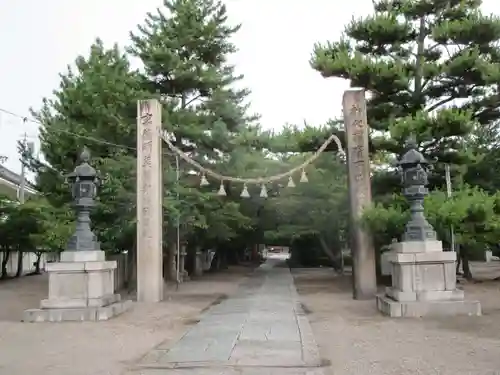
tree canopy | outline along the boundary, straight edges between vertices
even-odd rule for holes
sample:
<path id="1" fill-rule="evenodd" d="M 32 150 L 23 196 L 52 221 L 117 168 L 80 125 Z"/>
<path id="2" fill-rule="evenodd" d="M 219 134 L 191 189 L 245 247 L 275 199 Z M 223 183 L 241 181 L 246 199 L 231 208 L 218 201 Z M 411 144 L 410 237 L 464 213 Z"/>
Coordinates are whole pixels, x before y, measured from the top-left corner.
<path id="1" fill-rule="evenodd" d="M 373 14 L 351 21 L 338 41 L 316 44 L 310 65 L 325 77 L 336 77 L 350 80 L 352 86 L 365 88 L 368 94 L 367 112 L 373 152 L 400 157 L 404 151 L 405 140 L 411 135 L 415 136 L 420 150 L 435 167 L 430 179 L 432 193 L 426 203 L 427 212 L 442 240 L 449 242 L 450 225 L 457 229 L 457 242 L 465 246 L 477 239 L 484 244 L 496 241 L 496 211 L 485 206 L 478 215 L 472 214 L 478 207 L 473 201 L 495 202 L 497 188 L 483 174 L 495 159 L 500 100 L 498 94 L 498 80 L 500 76 L 500 18 L 483 14 L 480 9 L 481 0 L 438 1 L 383 0 L 374 2 Z M 375 207 L 366 213 L 365 220 L 371 229 L 378 246 L 389 245 L 393 237 L 399 239 L 407 219 L 406 202 L 400 195 L 399 181 L 387 162 L 385 167 L 375 171 L 372 179 Z M 445 164 L 451 165 L 452 179 L 456 191 L 452 199 L 448 199 L 445 190 Z"/>
<path id="2" fill-rule="evenodd" d="M 6 202 L 5 229 L 17 220 L 27 220 L 31 247 L 61 250 L 72 231 L 71 197 L 64 176 L 76 167 L 81 150 L 87 146 L 103 181 L 92 217 L 94 229 L 105 251 L 134 251 L 136 231 L 136 132 L 137 100 L 153 98 L 162 102 L 163 129 L 173 144 L 191 159 L 222 176 L 257 177 L 280 174 L 306 161 L 333 132 L 345 143 L 342 118 L 333 118 L 325 124 L 290 124 L 269 132 L 261 129 L 258 115 L 249 111 L 249 90 L 242 87 L 242 77 L 228 59 L 238 50 L 232 39 L 241 26 L 229 22 L 225 3 L 218 0 L 167 0 L 131 32 L 128 45 L 107 47 L 97 38 L 86 55 L 78 56 L 61 76 L 60 85 L 32 114 L 41 124 L 41 159 L 27 154 L 24 160 L 35 174 L 41 198 L 17 208 Z M 398 179 L 389 161 L 402 155 L 404 140 L 414 134 L 420 151 L 435 165 L 430 180 L 431 195 L 426 199 L 426 210 L 441 239 L 449 243 L 450 225 L 455 228 L 459 245 L 472 248 L 495 245 L 498 237 L 498 193 L 500 182 L 487 171 L 497 171 L 500 140 L 497 128 L 499 113 L 498 81 L 500 77 L 500 19 L 481 13 L 479 0 L 430 1 L 386 0 L 374 2 L 373 14 L 350 22 L 340 39 L 315 45 L 310 66 L 324 76 L 341 78 L 366 91 L 372 165 L 372 188 L 375 204 L 366 213 L 364 219 L 380 249 L 401 235 L 408 212 Z M 346 163 L 333 142 L 319 158 L 305 169 L 309 183 L 299 183 L 300 175 L 291 176 L 296 187 L 287 187 L 286 177 L 262 184 L 244 186 L 227 178 L 215 180 L 164 146 L 163 157 L 164 252 L 172 256 L 175 252 L 177 232 L 188 248 L 241 249 L 265 243 L 297 244 L 307 242 L 303 249 L 316 247 L 333 262 L 349 238 Z M 443 167 L 450 164 L 455 194 L 447 198 Z M 252 198 L 241 198 L 242 188 L 247 188 Z M 138 60 L 140 68 L 134 71 L 130 59 Z M 209 177 L 209 186 L 199 186 L 203 177 Z M 227 195 L 216 194 L 220 186 Z M 33 221 L 25 213 L 33 213 Z"/>

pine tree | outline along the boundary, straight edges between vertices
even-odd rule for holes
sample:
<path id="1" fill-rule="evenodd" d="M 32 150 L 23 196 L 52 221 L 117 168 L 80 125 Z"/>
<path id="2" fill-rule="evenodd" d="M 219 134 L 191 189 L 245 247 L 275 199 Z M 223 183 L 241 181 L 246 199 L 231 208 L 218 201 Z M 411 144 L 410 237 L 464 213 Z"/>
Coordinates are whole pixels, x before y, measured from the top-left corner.
<path id="1" fill-rule="evenodd" d="M 236 75 L 233 67 L 227 62 L 228 56 L 238 50 L 230 39 L 240 29 L 240 25 L 232 26 L 228 24 L 226 6 L 219 0 L 163 0 L 164 9 L 158 9 L 155 14 L 149 13 L 144 25 L 140 26 L 137 33 L 131 33 L 132 44 L 128 50 L 143 61 L 149 92 L 160 94 L 169 103 L 167 130 L 173 133 L 176 145 L 190 151 L 194 148 L 186 143 L 193 143 L 206 151 L 214 149 L 227 152 L 232 139 L 244 130 L 255 132 L 255 127 L 248 127 L 255 118 L 245 115 L 248 107 L 245 101 L 249 92 L 245 89 L 235 89 L 233 85 L 242 79 L 242 75 Z"/>
<path id="2" fill-rule="evenodd" d="M 143 62 L 145 87 L 152 95 L 160 98 L 164 104 L 165 120 L 164 127 L 172 137 L 172 142 L 191 157 L 213 169 L 225 170 L 226 161 L 241 158 L 260 138 L 260 129 L 254 122 L 256 116 L 247 116 L 247 100 L 248 90 L 235 88 L 243 76 L 236 75 L 233 67 L 228 62 L 228 57 L 237 50 L 231 39 L 241 26 L 229 24 L 225 4 L 215 0 L 164 0 L 163 8 L 148 14 L 144 24 L 139 26 L 136 33 L 131 33 L 132 43 L 128 51 Z M 224 205 L 214 194 L 218 182 L 212 180 L 213 186 L 203 189 L 193 189 L 192 176 L 186 175 L 192 168 L 181 160 L 181 182 L 178 188 L 173 173 L 167 174 L 165 181 L 165 199 L 164 203 L 165 221 L 171 227 L 166 229 L 171 251 L 175 245 L 175 218 L 180 212 L 184 238 L 190 234 L 192 243 L 203 238 L 205 242 L 227 240 L 236 235 L 235 230 L 248 224 L 248 219 L 238 212 L 238 202 L 230 203 L 232 189 L 226 181 L 228 199 Z M 174 163 L 171 156 L 165 156 L 163 165 L 167 168 Z M 180 200 L 175 196 L 175 192 L 179 192 Z"/>
<path id="3" fill-rule="evenodd" d="M 103 248 L 111 250 L 130 249 L 134 244 L 135 188 L 136 102 L 143 94 L 141 77 L 135 72 L 131 71 L 128 60 L 116 45 L 110 49 L 106 49 L 102 41 L 98 40 L 91 46 L 89 56 L 79 56 L 65 74 L 61 74 L 61 81 L 59 89 L 55 90 L 53 99 L 44 99 L 42 108 L 32 113 L 40 123 L 42 160 L 31 159 L 30 164 L 37 175 L 36 188 L 56 207 L 71 204 L 70 188 L 64 182 L 64 175 L 72 171 L 79 161 L 79 155 L 85 146 L 90 150 L 93 164 L 107 180 L 99 190 L 100 203 L 92 216 L 94 227 L 100 238 Z M 99 143 L 92 139 L 104 141 Z"/>
<path id="4" fill-rule="evenodd" d="M 498 118 L 500 99 L 497 85 L 500 78 L 500 50 L 497 43 L 500 38 L 500 21 L 498 17 L 484 15 L 480 10 L 481 0 L 384 0 L 374 2 L 374 14 L 363 19 L 354 20 L 346 27 L 344 35 L 336 42 L 316 45 L 311 63 L 324 77 L 337 77 L 349 79 L 352 86 L 365 88 L 368 92 L 368 123 L 373 132 L 371 136 L 376 148 L 400 155 L 404 141 L 412 132 L 416 136 L 421 149 L 428 158 L 450 163 L 467 163 L 470 156 L 464 153 L 460 139 L 468 134 L 477 126 L 485 125 Z"/>
<path id="5" fill-rule="evenodd" d="M 376 150 L 398 156 L 402 154 L 405 140 L 412 134 L 416 137 L 420 149 L 429 160 L 438 162 L 431 180 L 431 189 L 444 187 L 444 164 L 448 163 L 457 166 L 456 170 L 463 173 L 476 157 L 467 146 L 472 133 L 480 134 L 499 118 L 500 94 L 498 87 L 500 76 L 500 21 L 498 17 L 485 15 L 480 11 L 481 0 L 382 0 L 374 2 L 374 14 L 365 18 L 354 20 L 348 25 L 339 41 L 316 45 L 311 65 L 325 77 L 338 77 L 350 80 L 351 86 L 365 88 L 368 93 L 367 111 L 372 141 Z M 387 173 L 377 172 L 372 181 L 375 198 L 385 202 L 385 206 L 376 206 L 378 232 L 389 232 L 407 219 L 397 220 L 396 201 L 390 196 L 389 183 L 391 179 Z M 443 241 L 448 241 L 449 225 L 449 220 L 435 223 Z M 401 188 L 397 179 L 392 178 L 392 191 L 400 193 Z M 461 235 L 458 235 L 459 244 L 466 245 Z M 387 218 L 387 223 L 381 225 L 380 218 Z M 458 212 L 449 217 L 457 217 Z"/>

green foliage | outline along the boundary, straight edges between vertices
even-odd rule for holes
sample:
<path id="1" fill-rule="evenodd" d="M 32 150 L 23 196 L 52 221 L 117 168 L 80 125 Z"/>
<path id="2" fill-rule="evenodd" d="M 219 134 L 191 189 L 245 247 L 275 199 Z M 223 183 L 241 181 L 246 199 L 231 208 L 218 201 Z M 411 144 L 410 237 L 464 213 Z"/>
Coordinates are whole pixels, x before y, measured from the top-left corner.
<path id="1" fill-rule="evenodd" d="M 457 234 L 456 239 L 457 243 L 474 248 L 478 244 L 483 244 L 483 251 L 485 246 L 497 244 L 500 233 L 500 218 L 498 209 L 499 195 L 497 194 L 492 195 L 476 187 L 465 187 L 455 192 L 452 199 L 447 199 L 446 194 L 442 192 L 436 192 L 431 195 L 427 201 L 426 204 L 430 221 L 434 224 L 438 233 L 443 240 L 449 242 L 449 228 L 452 224 Z"/>
<path id="2" fill-rule="evenodd" d="M 497 90 L 497 83 L 500 77 L 500 50 L 496 43 L 500 36 L 500 21 L 497 17 L 483 15 L 479 9 L 481 2 L 476 0 L 456 1 L 436 1 L 384 0 L 374 2 L 374 14 L 363 19 L 355 19 L 346 27 L 345 32 L 339 41 L 316 45 L 311 63 L 323 76 L 349 79 L 352 86 L 368 89 L 369 97 L 367 109 L 370 127 L 379 132 L 372 137 L 376 148 L 401 155 L 403 142 L 411 132 L 415 134 L 423 152 L 431 159 L 437 158 L 441 161 L 460 164 L 469 160 L 458 138 L 469 134 L 474 126 L 485 125 L 498 118 L 500 101 Z"/>
<path id="3" fill-rule="evenodd" d="M 497 245 L 500 234 L 500 194 L 492 195 L 476 187 L 463 186 L 462 188 L 454 192 L 452 198 L 447 198 L 447 193 L 440 191 L 434 191 L 425 200 L 425 210 L 427 219 L 434 227 L 440 240 L 450 244 L 450 227 L 453 226 L 456 236 L 456 243 L 469 248 L 478 248 L 478 244 L 484 250 L 487 245 Z M 404 202 L 404 198 L 400 196 L 394 196 L 392 202 L 388 202 L 384 205 L 380 204 L 374 206 L 363 214 L 363 223 L 369 228 L 375 239 L 377 247 L 389 245 L 393 238 L 400 240 L 409 217 L 409 213 Z"/>
<path id="4" fill-rule="evenodd" d="M 160 94 L 166 104 L 167 119 L 166 129 L 174 135 L 176 145 L 186 150 L 190 150 L 194 147 L 186 145 L 187 141 L 196 143 L 198 150 L 211 153 L 216 149 L 226 152 L 231 150 L 240 133 L 248 127 L 252 119 L 246 116 L 247 106 L 244 102 L 249 90 L 236 90 L 233 85 L 243 77 L 234 74 L 234 67 L 227 63 L 227 57 L 237 49 L 230 39 L 240 29 L 239 25 L 232 26 L 228 23 L 226 8 L 220 1 L 208 0 L 163 0 L 164 10 L 159 8 L 155 14 L 149 13 L 143 25 L 139 26 L 137 33 L 131 33 L 132 44 L 129 48 L 131 54 L 141 59 L 144 65 L 146 84 L 149 92 Z M 250 128 L 249 133 L 254 129 Z"/>
<path id="5" fill-rule="evenodd" d="M 29 235 L 26 235 L 26 229 L 33 230 L 31 220 L 27 220 L 26 216 L 21 214 L 18 202 L 13 201 L 9 198 L 5 196 L 0 196 L 0 245 L 3 250 L 15 250 L 19 249 L 21 245 L 29 244 Z"/>
<path id="6" fill-rule="evenodd" d="M 106 251 L 133 249 L 136 235 L 136 100 L 157 97 L 163 104 L 164 129 L 168 131 L 173 143 L 195 160 L 224 175 L 248 177 L 267 176 L 283 172 L 303 162 L 334 132 L 345 146 L 345 138 L 340 120 L 331 121 L 322 127 L 288 125 L 280 133 L 262 132 L 256 121 L 258 117 L 248 112 L 248 90 L 237 88 L 241 78 L 228 62 L 229 56 L 237 50 L 231 39 L 241 26 L 229 24 L 225 4 L 216 0 L 164 0 L 162 8 L 149 14 L 137 31 L 131 33 L 127 52 L 141 61 L 141 72 L 131 70 L 128 56 L 115 46 L 107 50 L 99 39 L 91 47 L 88 56 L 80 56 L 62 77 L 60 86 L 34 115 L 41 123 L 41 149 L 45 159 L 28 158 L 30 168 L 38 174 L 36 184 L 42 197 L 19 207 L 10 202 L 0 200 L 3 220 L 0 227 L 3 248 L 29 247 L 37 249 L 62 250 L 72 230 L 73 215 L 69 205 L 72 201 L 63 177 L 74 168 L 83 145 L 89 148 L 103 181 L 92 217 L 94 229 Z M 352 85 L 364 87 L 369 93 L 368 114 L 371 130 L 370 150 L 374 163 L 385 167 L 390 159 L 389 154 L 401 155 L 403 141 L 411 132 L 416 135 L 421 149 L 428 158 L 470 166 L 466 171 L 455 167 L 454 171 L 482 188 L 463 186 L 450 200 L 439 190 L 434 191 L 425 201 L 427 215 L 442 240 L 449 241 L 449 226 L 454 225 L 458 243 L 468 246 L 496 243 L 498 238 L 500 197 L 496 193 L 497 181 L 478 176 L 498 167 L 496 153 L 488 153 L 498 139 L 491 124 L 499 118 L 497 83 L 500 77 L 500 51 L 495 44 L 500 37 L 500 20 L 480 14 L 478 1 L 385 1 L 376 2 L 374 15 L 350 22 L 341 40 L 316 46 L 311 64 L 325 76 L 349 79 Z M 177 225 L 182 239 L 203 246 L 215 246 L 232 241 L 252 243 L 272 242 L 302 244 L 313 240 L 315 249 L 342 249 L 348 238 L 348 195 L 344 160 L 339 157 L 337 144 L 332 144 L 307 170 L 310 183 L 300 183 L 295 175 L 296 188 L 286 188 L 287 180 L 266 184 L 269 199 L 259 197 L 260 186 L 249 186 L 251 199 L 240 199 L 241 183 L 223 181 L 227 196 L 222 198 L 214 193 L 219 182 L 210 180 L 210 187 L 199 187 L 200 176 L 184 159 L 177 160 L 166 151 L 163 160 L 165 242 L 167 246 L 175 242 Z M 400 237 L 408 218 L 407 204 L 401 196 L 396 176 L 385 168 L 378 168 L 373 179 L 376 204 L 364 214 L 363 222 L 373 233 L 377 246 L 381 247 Z M 490 144 L 478 142 L 487 134 L 492 136 Z M 442 186 L 442 178 L 432 186 Z"/>
<path id="7" fill-rule="evenodd" d="M 32 250 L 47 252 L 55 251 L 59 252 L 64 250 L 68 241 L 74 230 L 74 216 L 70 207 L 66 206 L 58 208 L 54 207 L 45 198 L 35 198 L 29 200 L 21 206 L 21 213 L 27 216 L 33 223 L 34 230 L 28 234 L 33 247 Z"/>
<path id="8" fill-rule="evenodd" d="M 261 144 L 266 137 L 253 122 L 257 117 L 247 114 L 246 98 L 249 90 L 234 88 L 242 77 L 234 73 L 234 67 L 227 63 L 228 56 L 237 50 L 231 39 L 241 26 L 229 24 L 225 5 L 221 1 L 205 0 L 164 0 L 164 8 L 149 14 L 136 33 L 131 33 L 132 44 L 129 48 L 131 54 L 141 59 L 144 65 L 144 82 L 147 89 L 160 95 L 164 104 L 165 115 L 168 120 L 163 126 L 171 135 L 175 145 L 203 164 L 209 162 L 208 167 L 234 176 L 248 169 L 246 154 L 252 153 L 253 148 Z M 179 165 L 181 172 L 177 183 L 172 159 L 163 162 L 167 170 L 164 175 L 165 187 L 164 209 L 166 222 L 170 221 L 170 233 L 175 233 L 175 224 L 178 219 L 184 237 L 190 238 L 197 242 L 233 239 L 241 230 L 246 231 L 253 222 L 241 212 L 239 200 L 229 196 L 224 201 L 213 193 L 214 188 L 199 189 L 199 178 L 190 174 L 191 167 L 181 160 Z"/>
<path id="9" fill-rule="evenodd" d="M 318 126 L 310 125 L 306 123 L 301 128 L 295 125 L 287 124 L 281 129 L 279 133 L 274 133 L 269 145 L 269 148 L 278 153 L 279 152 L 287 153 L 292 152 L 314 152 L 319 149 L 332 133 L 338 137 L 341 143 L 342 149 L 346 148 L 345 139 L 345 134 L 342 128 L 342 120 L 328 121 L 324 126 Z M 338 146 L 334 141 L 328 145 L 325 152 L 338 152 Z"/>
<path id="10" fill-rule="evenodd" d="M 431 192 L 425 203 L 428 218 L 443 241 L 450 242 L 450 225 L 454 226 L 458 244 L 469 246 L 498 242 L 497 216 L 493 208 L 500 183 L 496 181 L 495 172 L 498 168 L 498 123 L 500 102 L 497 83 L 500 77 L 500 21 L 499 17 L 484 15 L 480 10 L 481 0 L 447 1 L 380 0 L 374 2 L 373 15 L 351 21 L 338 41 L 316 44 L 310 65 L 325 77 L 336 77 L 350 80 L 351 86 L 364 88 L 367 92 L 367 112 L 372 144 L 371 157 L 383 167 L 374 170 L 372 181 L 375 205 L 365 212 L 363 221 L 371 230 L 378 248 L 390 244 L 393 238 L 400 238 L 408 217 L 407 204 L 400 195 L 401 189 L 398 177 L 391 171 L 389 155 L 399 157 L 403 154 L 403 143 L 411 133 L 415 135 L 421 151 L 428 160 L 437 161 L 435 170 L 429 177 Z M 453 199 L 447 199 L 444 189 L 444 163 L 451 164 L 452 180 L 455 186 L 470 182 L 471 187 L 465 186 L 454 192 Z"/>
<path id="11" fill-rule="evenodd" d="M 313 165 L 307 168 L 308 183 L 299 182 L 300 175 L 294 176 L 296 187 L 292 188 L 283 187 L 276 191 L 272 198 L 265 205 L 265 212 L 271 212 L 272 221 L 267 224 L 266 238 L 270 240 L 284 238 L 294 241 L 304 237 L 316 237 L 316 241 L 323 241 L 328 248 L 338 250 L 346 244 L 348 233 L 348 201 L 346 175 L 346 168 L 344 162 L 334 155 L 326 153 L 322 155 Z M 285 158 L 288 165 L 297 165 L 311 155 L 305 154 Z"/>
<path id="12" fill-rule="evenodd" d="M 393 239 L 400 240 L 406 224 L 409 218 L 409 214 L 405 210 L 406 207 L 402 201 L 400 196 L 394 195 L 389 203 L 383 204 L 379 203 L 368 209 L 364 212 L 362 220 L 363 224 L 367 226 L 373 237 L 375 247 L 379 249 L 391 243 Z"/>
<path id="13" fill-rule="evenodd" d="M 4 250 L 15 250 L 39 252 L 40 251 L 61 251 L 72 233 L 74 227 L 71 212 L 67 207 L 57 209 L 50 205 L 46 199 L 40 198 L 33 198 L 22 204 L 12 201 L 5 197 L 0 197 L 0 247 Z"/>
<path id="14" fill-rule="evenodd" d="M 104 250 L 112 250 L 129 249 L 132 245 L 131 240 L 135 218 L 135 187 L 136 101 L 147 95 L 141 86 L 141 77 L 135 72 L 131 71 L 128 60 L 116 45 L 107 50 L 99 39 L 91 47 L 88 57 L 79 56 L 75 61 L 74 67 L 68 67 L 68 72 L 61 75 L 61 83 L 59 89 L 54 92 L 55 99 L 45 99 L 41 110 L 33 113 L 41 123 L 41 149 L 45 161 L 30 159 L 30 166 L 37 174 L 36 186 L 42 195 L 59 210 L 72 202 L 69 186 L 64 183 L 64 175 L 72 171 L 79 161 L 78 157 L 85 145 L 90 151 L 97 168 L 105 178 L 104 184 L 100 192 L 98 206 L 92 216 L 94 228 L 99 235 Z M 98 144 L 90 139 L 101 139 L 106 141 Z M 113 144 L 124 145 L 119 148 Z"/>
<path id="15" fill-rule="evenodd" d="M 129 250 L 134 247 L 136 232 L 136 101 L 145 98 L 156 98 L 162 101 L 164 110 L 165 128 L 173 137 L 173 142 L 190 156 L 213 169 L 234 175 L 247 168 L 246 161 L 236 166 L 231 163 L 265 143 L 267 137 L 254 122 L 256 116 L 247 114 L 246 89 L 236 89 L 234 85 L 241 79 L 227 62 L 228 56 L 237 49 L 230 40 L 239 27 L 229 25 L 225 7 L 220 1 L 204 0 L 164 0 L 163 8 L 149 14 L 137 32 L 131 33 L 131 42 L 126 51 L 142 61 L 141 73 L 131 70 L 128 58 L 116 45 L 107 50 L 99 39 L 92 45 L 88 56 L 80 56 L 62 77 L 60 87 L 54 93 L 54 99 L 45 99 L 41 110 L 32 113 L 41 123 L 41 150 L 44 155 L 44 161 L 30 158 L 29 165 L 37 174 L 37 188 L 56 209 L 62 209 L 71 202 L 69 188 L 64 182 L 64 175 L 73 169 L 84 146 L 88 147 L 93 158 L 92 162 L 103 178 L 92 220 L 93 228 L 106 251 Z M 181 159 L 178 166 L 171 153 L 165 153 L 163 161 L 164 201 L 164 227 L 166 244 L 174 241 L 178 223 L 181 237 L 198 242 L 231 240 L 242 231 L 250 230 L 254 222 L 240 210 L 239 197 L 224 200 L 214 194 L 213 189 L 199 188 L 199 176 L 192 175 L 192 167 Z M 93 142 L 96 138 L 105 142 Z"/>
<path id="16" fill-rule="evenodd" d="M 475 156 L 474 162 L 470 165 L 461 173 L 461 177 L 465 183 L 479 187 L 493 194 L 500 189 L 500 163 L 497 162 L 500 158 L 500 144 L 499 121 L 491 123 L 487 126 L 477 127 L 474 130 L 464 142 L 469 152 Z"/>

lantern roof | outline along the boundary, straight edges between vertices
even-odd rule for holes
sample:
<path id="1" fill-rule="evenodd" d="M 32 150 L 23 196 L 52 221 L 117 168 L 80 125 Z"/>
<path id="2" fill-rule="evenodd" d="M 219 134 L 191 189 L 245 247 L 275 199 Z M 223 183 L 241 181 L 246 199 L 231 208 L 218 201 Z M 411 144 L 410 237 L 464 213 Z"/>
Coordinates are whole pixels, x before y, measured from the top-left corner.
<path id="1" fill-rule="evenodd" d="M 90 151 L 85 147 L 80 156 L 81 164 L 75 167 L 74 171 L 70 173 L 67 177 L 70 179 L 94 179 L 97 175 L 96 170 L 89 164 L 90 158 Z"/>
<path id="2" fill-rule="evenodd" d="M 423 164 L 425 165 L 429 164 L 421 152 L 418 151 L 417 147 L 417 143 L 415 137 L 411 136 L 408 140 L 406 146 L 407 150 L 400 160 L 398 164 L 402 167 L 406 165 Z"/>

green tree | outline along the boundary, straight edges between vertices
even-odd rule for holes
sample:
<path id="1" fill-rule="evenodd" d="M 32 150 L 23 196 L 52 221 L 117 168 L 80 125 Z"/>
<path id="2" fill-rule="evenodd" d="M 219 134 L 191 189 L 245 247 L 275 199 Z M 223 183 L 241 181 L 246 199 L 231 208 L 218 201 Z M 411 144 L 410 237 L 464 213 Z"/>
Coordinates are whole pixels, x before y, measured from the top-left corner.
<path id="1" fill-rule="evenodd" d="M 17 251 L 19 259 L 17 271 L 15 276 L 18 277 L 22 275 L 22 261 L 24 253 L 33 252 L 38 255 L 35 264 L 36 272 L 39 272 L 40 263 L 40 259 L 43 252 L 60 250 L 60 246 L 56 248 L 50 246 L 51 240 L 54 236 L 60 235 L 61 229 L 61 217 L 67 214 L 68 211 L 60 211 L 57 216 L 52 206 L 44 199 L 34 198 L 29 200 L 23 204 L 9 199 L 5 197 L 0 197 L 0 248 L 3 253 L 0 278 L 5 278 L 9 276 L 7 273 L 7 266 L 10 256 L 13 251 Z"/>
<path id="2" fill-rule="evenodd" d="M 495 121 L 488 125 L 480 128 L 476 127 L 474 130 L 464 142 L 465 147 L 475 156 L 475 161 L 464 170 L 458 171 L 457 175 L 458 179 L 470 185 L 477 186 L 493 194 L 500 190 L 500 165 L 497 160 L 500 160 L 500 143 L 499 122 Z"/>
<path id="3" fill-rule="evenodd" d="M 298 250 L 294 254 L 299 256 L 303 262 L 315 263 L 318 257 L 326 255 L 330 261 L 336 263 L 340 251 L 345 244 L 347 236 L 348 210 L 347 185 L 345 160 L 332 151 L 337 151 L 337 145 L 333 142 L 334 146 L 328 146 L 326 151 L 307 168 L 308 183 L 300 183 L 301 175 L 292 176 L 296 186 L 288 189 L 286 180 L 281 181 L 273 187 L 271 197 L 264 206 L 263 215 L 265 219 L 260 225 L 265 228 L 266 242 L 289 245 Z M 330 129 L 330 134 L 339 130 L 339 122 L 333 121 L 323 127 L 316 127 L 306 124 L 301 128 L 289 124 L 279 133 L 274 134 L 270 141 L 271 147 L 274 152 L 273 157 L 280 165 L 281 169 L 274 173 L 279 173 L 301 164 L 311 157 L 313 153 L 304 151 L 318 142 L 318 147 L 326 141 L 321 135 L 324 129 Z"/>
<path id="4" fill-rule="evenodd" d="M 350 80 L 352 86 L 365 88 L 368 92 L 368 116 L 374 147 L 400 156 L 404 140 L 412 133 L 416 136 L 422 152 L 430 159 L 436 158 L 441 162 L 460 164 L 470 162 L 470 155 L 464 152 L 461 139 L 477 127 L 483 126 L 498 118 L 499 114 L 497 110 L 500 102 L 497 83 L 500 77 L 500 51 L 497 42 L 500 37 L 500 20 L 496 17 L 482 14 L 480 10 L 481 0 L 427 1 L 398 0 L 374 1 L 374 14 L 364 18 L 354 20 L 348 25 L 339 41 L 316 45 L 311 63 L 324 77 L 337 77 Z M 440 177 L 438 184 L 444 181 Z"/>
<path id="5" fill-rule="evenodd" d="M 92 216 L 94 230 L 98 233 L 104 250 L 112 251 L 128 249 L 134 246 L 135 230 L 135 187 L 136 101 L 147 95 L 142 88 L 142 81 L 138 73 L 131 70 L 128 60 L 116 45 L 108 50 L 99 39 L 91 47 L 88 57 L 79 56 L 65 74 L 61 74 L 61 81 L 59 89 L 55 90 L 53 99 L 44 99 L 42 109 L 32 112 L 41 124 L 41 150 L 45 160 L 30 159 L 30 165 L 37 175 L 36 184 L 39 191 L 57 209 L 61 209 L 72 201 L 69 185 L 65 184 L 64 176 L 73 170 L 79 161 L 79 155 L 85 146 L 91 151 L 94 165 L 102 175 L 104 182 L 98 196 L 98 205 Z M 104 140 L 98 143 L 93 139 Z"/>
<path id="6" fill-rule="evenodd" d="M 399 0 L 373 1 L 373 14 L 350 22 L 339 40 L 315 45 L 311 65 L 325 77 L 336 77 L 350 80 L 351 86 L 364 88 L 367 92 L 367 112 L 373 153 L 378 152 L 387 163 L 389 157 L 400 157 L 404 150 L 404 142 L 412 133 L 416 138 L 421 152 L 430 160 L 437 160 L 436 167 L 430 178 L 430 189 L 442 188 L 445 182 L 444 163 L 452 164 L 454 183 L 460 184 L 468 167 L 477 166 L 478 160 L 485 154 L 468 147 L 475 134 L 485 134 L 499 117 L 498 81 L 500 77 L 500 50 L 497 42 L 500 38 L 500 21 L 498 17 L 483 14 L 480 9 L 481 1 L 469 0 L 429 1 Z M 379 203 L 365 218 L 370 221 L 376 244 L 387 245 L 405 223 L 406 207 L 397 196 L 402 191 L 397 176 L 387 167 L 374 172 L 372 180 L 374 200 Z M 454 200 L 465 199 L 463 205 L 467 206 L 468 198 L 459 194 Z M 440 219 L 434 225 L 450 228 Z M 447 231 L 437 230 L 441 236 L 446 236 Z"/>
<path id="7" fill-rule="evenodd" d="M 237 50 L 231 39 L 241 26 L 229 24 L 225 5 L 221 1 L 207 0 L 164 0 L 162 9 L 148 14 L 144 24 L 139 26 L 137 32 L 130 33 L 132 42 L 129 48 L 131 54 L 141 59 L 144 66 L 144 81 L 148 91 L 161 99 L 164 106 L 164 116 L 167 120 L 163 127 L 170 133 L 173 144 L 194 159 L 214 169 L 223 168 L 222 164 L 228 160 L 251 150 L 260 140 L 260 131 L 258 126 L 252 123 L 256 118 L 247 114 L 246 98 L 249 90 L 234 88 L 242 77 L 235 74 L 234 67 L 227 62 L 229 55 Z M 189 238 L 196 243 L 211 242 L 216 238 L 220 241 L 224 232 L 227 240 L 233 237 L 239 225 L 245 226 L 243 217 L 235 220 L 237 201 L 220 204 L 212 189 L 192 190 L 193 178 L 189 173 L 193 168 L 182 160 L 179 165 L 181 172 L 178 186 L 174 172 L 165 174 L 165 189 L 172 193 L 164 200 L 167 240 L 171 256 L 175 251 L 175 218 L 180 218 L 184 239 Z M 173 157 L 165 156 L 164 167 L 173 169 Z M 226 182 L 226 190 L 231 191 L 230 183 Z"/>
<path id="8" fill-rule="evenodd" d="M 296 187 L 291 189 L 285 189 L 281 192 L 276 200 L 276 208 L 278 215 L 278 233 L 282 236 L 288 237 L 294 240 L 304 237 L 312 238 L 315 242 L 308 244 L 321 250 L 332 262 L 336 262 L 341 250 L 345 246 L 348 235 L 348 220 L 349 216 L 348 207 L 347 180 L 344 161 L 328 153 L 321 156 L 314 164 L 307 168 L 308 183 L 302 183 L 296 178 Z M 307 155 L 301 155 L 301 160 Z"/>
<path id="9" fill-rule="evenodd" d="M 448 198 L 446 193 L 436 190 L 427 197 L 424 204 L 426 216 L 436 231 L 439 238 L 449 247 L 450 241 L 450 229 L 453 225 L 456 236 L 456 241 L 460 248 L 460 255 L 465 275 L 468 279 L 472 277 L 468 260 L 473 259 L 483 259 L 485 249 L 497 247 L 500 234 L 500 194 L 489 194 L 485 191 L 476 187 L 470 187 L 466 185 L 455 191 L 452 197 Z M 363 218 L 364 223 L 374 235 L 376 244 L 379 249 L 390 244 L 393 238 L 400 240 L 409 217 L 409 213 L 404 198 L 399 195 L 395 195 L 392 201 L 385 204 L 378 204 L 365 212 Z"/>
<path id="10" fill-rule="evenodd" d="M 0 196 L 0 245 L 2 253 L 3 253 L 1 267 L 0 279 L 8 278 L 7 266 L 10 259 L 11 252 L 16 249 L 17 249 L 15 237 L 17 228 L 13 228 L 12 223 L 13 223 L 12 219 L 17 207 L 16 208 L 17 202 L 5 196 Z"/>
<path id="11" fill-rule="evenodd" d="M 64 250 L 68 241 L 74 230 L 75 220 L 72 208 L 68 204 L 58 208 L 52 206 L 44 197 L 38 197 L 29 200 L 22 205 L 23 213 L 31 220 L 35 223 L 34 229 L 29 234 L 29 239 L 32 246 L 28 250 L 34 252 L 37 258 L 34 263 L 34 274 L 40 273 L 40 264 L 42 255 L 53 252 L 59 253 Z"/>

